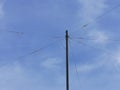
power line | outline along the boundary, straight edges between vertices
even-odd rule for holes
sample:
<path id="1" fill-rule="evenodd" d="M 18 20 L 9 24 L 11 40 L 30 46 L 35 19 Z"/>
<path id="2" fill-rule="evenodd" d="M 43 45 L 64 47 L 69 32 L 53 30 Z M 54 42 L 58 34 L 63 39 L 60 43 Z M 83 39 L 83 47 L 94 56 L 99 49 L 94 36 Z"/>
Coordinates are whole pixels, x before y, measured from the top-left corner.
<path id="1" fill-rule="evenodd" d="M 0 30 L 1 31 L 12 33 L 22 35 L 25 33 L 23 32 L 16 31 L 10 30 Z"/>
<path id="2" fill-rule="evenodd" d="M 78 37 L 72 37 L 72 39 L 81 40 L 83 40 L 94 41 L 98 39 L 90 38 Z M 116 42 L 120 42 L 120 40 L 108 39 L 105 40 Z"/>
<path id="3" fill-rule="evenodd" d="M 34 54 L 39 52 L 51 46 L 56 42 L 58 41 L 56 40 L 57 41 L 53 41 L 53 42 L 46 45 L 38 49 L 34 50 L 31 52 L 25 55 L 19 57 L 16 59 L 21 59 Z"/>
<path id="4" fill-rule="evenodd" d="M 97 48 L 87 44 L 88 43 L 78 42 L 77 40 L 77 44 L 78 43 L 91 49 L 91 50 L 94 49 L 98 50 L 101 51 L 99 50 L 103 51 L 102 54 L 104 53 L 105 57 L 107 54 L 108 59 L 110 55 L 110 58 L 114 58 L 114 53 L 111 52 L 107 50 L 99 48 Z M 77 74 L 77 71 L 76 72 Z"/>
<path id="5" fill-rule="evenodd" d="M 89 48 L 92 50 L 93 49 L 101 51 L 103 51 L 107 54 L 112 55 L 112 53 L 108 51 L 104 50 L 106 49 L 97 48 L 99 47 L 94 47 L 90 45 L 86 44 L 88 43 L 81 42 L 76 40 L 76 43 L 80 44 Z"/>
<path id="6" fill-rule="evenodd" d="M 117 5 L 105 12 L 101 15 L 99 16 L 87 23 L 82 25 L 83 26 L 79 27 L 81 28 L 75 31 L 81 30 L 85 28 L 89 25 L 98 20 L 102 18 L 106 15 L 110 13 L 116 9 L 120 7 L 120 4 Z"/>
<path id="7" fill-rule="evenodd" d="M 80 79 L 78 70 L 77 63 L 76 65 L 75 61 L 73 62 L 75 63 L 73 63 L 75 67 L 75 71 L 77 78 L 77 79 L 80 85 Z M 83 90 L 83 87 L 81 85 L 79 86 L 81 90 Z M 72 58 L 73 57 L 75 57 L 73 53 L 72 54 L 72 50 L 71 51 Z M 70 45 L 71 49 L 72 49 L 72 47 L 71 42 Z M 75 60 L 76 60 L 77 59 L 73 59 Z M 71 60 L 72 60 L 72 59 L 71 58 Z"/>
<path id="8" fill-rule="evenodd" d="M 15 33 L 21 35 L 25 34 L 24 33 L 24 32 L 12 31 L 7 30 L 9 31 L 6 32 Z"/>
<path id="9" fill-rule="evenodd" d="M 14 60 L 20 61 L 22 61 L 20 60 L 26 57 L 30 56 L 36 53 L 40 52 L 49 47 L 56 43 L 58 41 L 53 41 L 53 42 L 46 45 L 38 49 L 34 50 L 31 52 L 25 55 L 19 57 Z M 10 63 L 6 63 L 1 65 L 4 66 Z"/>
<path id="10" fill-rule="evenodd" d="M 77 79 L 80 85 L 80 78 L 79 78 L 79 72 L 78 72 L 77 64 L 75 63 L 75 61 L 74 61 L 74 65 L 75 65 L 75 74 L 77 76 Z M 70 46 L 70 51 L 71 51 L 71 54 L 70 55 L 72 55 L 72 57 L 74 57 L 73 54 L 71 50 L 72 49 L 71 43 L 69 42 L 69 46 Z M 65 46 L 63 45 L 63 43 L 61 43 L 61 46 L 63 50 L 65 50 Z M 83 87 L 81 87 L 81 85 L 78 87 L 83 88 Z M 69 41 L 72 39 L 69 39 Z M 72 60 L 70 59 L 70 60 Z M 74 59 L 75 60 L 75 59 Z M 83 90 L 83 89 L 82 89 Z"/>

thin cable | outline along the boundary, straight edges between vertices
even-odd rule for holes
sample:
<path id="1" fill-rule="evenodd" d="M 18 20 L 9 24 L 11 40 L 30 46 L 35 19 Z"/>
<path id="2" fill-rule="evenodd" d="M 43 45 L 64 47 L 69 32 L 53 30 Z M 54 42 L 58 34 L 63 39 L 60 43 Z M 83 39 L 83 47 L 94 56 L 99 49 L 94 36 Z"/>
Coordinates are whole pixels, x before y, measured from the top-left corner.
<path id="1" fill-rule="evenodd" d="M 74 63 L 75 64 L 75 72 L 77 76 L 77 80 L 78 80 L 78 82 L 80 83 L 79 73 L 78 72 L 77 66 L 76 63 Z M 64 51 L 65 50 L 65 47 L 63 43 L 61 43 L 61 45 L 60 45 Z M 71 47 L 70 41 L 69 43 L 70 45 L 69 45 Z M 71 55 L 73 55 L 72 53 Z M 82 88 L 82 87 L 79 87 Z M 84 90 L 82 89 L 82 90 Z M 80 85 L 81 86 L 81 85 Z"/>
<path id="2" fill-rule="evenodd" d="M 46 45 L 40 48 L 29 53 L 25 55 L 19 57 L 14 60 L 21 61 L 21 59 L 25 58 L 26 57 L 30 56 L 36 53 L 40 52 L 49 47 L 56 43 L 58 41 L 53 41 L 53 42 Z M 1 65 L 4 66 L 8 64 L 9 64 L 11 63 L 6 63 Z M 14 62 L 13 60 L 12 64 Z M 0 65 L 0 67 L 1 67 L 1 66 Z"/>
<path id="3" fill-rule="evenodd" d="M 53 37 L 51 38 L 57 38 L 66 39 L 62 36 L 55 36 Z"/>
<path id="4" fill-rule="evenodd" d="M 79 77 L 79 72 L 78 72 L 77 64 L 75 63 L 75 61 L 74 61 L 74 66 L 75 66 L 75 73 L 76 73 L 77 79 L 78 80 L 80 86 L 79 87 L 80 87 L 80 90 L 83 90 L 83 87 L 80 85 L 80 77 Z M 71 43 L 69 43 L 72 50 L 72 46 Z M 73 54 L 71 53 L 72 57 L 74 57 Z M 74 59 L 74 60 L 76 60 Z"/>
<path id="5" fill-rule="evenodd" d="M 24 33 L 25 32 L 21 32 L 10 30 L 0 30 L 1 31 L 12 33 L 19 34 L 19 35 L 23 35 Z"/>
<path id="6" fill-rule="evenodd" d="M 50 46 L 52 46 L 56 41 L 57 43 L 57 40 L 53 42 L 40 48 L 33 51 L 27 54 L 17 58 L 17 59 L 21 59 L 34 54 L 39 52 L 49 47 Z"/>
<path id="7" fill-rule="evenodd" d="M 7 30 L 7 32 L 14 33 L 21 35 L 23 35 L 25 33 L 23 32 L 11 31 Z"/>
<path id="8" fill-rule="evenodd" d="M 89 38 L 79 37 L 77 37 L 73 38 L 75 37 L 71 38 L 73 39 L 80 40 L 87 40 L 94 41 L 98 39 Z M 120 40 L 107 39 L 105 40 L 107 40 L 115 42 L 120 42 Z"/>
<path id="9" fill-rule="evenodd" d="M 91 49 L 95 49 L 101 51 L 103 51 L 108 54 L 112 55 L 112 53 L 108 51 L 105 51 L 105 49 L 101 49 L 101 48 L 94 47 L 83 42 L 79 41 L 76 40 L 76 43 L 80 44 L 87 47 Z"/>
<path id="10" fill-rule="evenodd" d="M 97 17 L 89 22 L 81 26 L 80 29 L 79 29 L 75 31 L 81 30 L 85 28 L 89 25 L 98 20 L 102 18 L 106 15 L 110 13 L 116 9 L 120 7 L 120 4 L 119 4 L 115 6 L 109 10 L 105 12 L 101 15 Z"/>
<path id="11" fill-rule="evenodd" d="M 60 44 L 62 45 L 60 45 L 62 49 L 64 49 L 65 52 L 66 48 L 65 44 L 64 44 L 65 40 L 63 40 L 64 42 L 60 41 L 62 42 Z M 65 39 L 65 38 L 64 37 L 64 39 Z"/>
<path id="12" fill-rule="evenodd" d="M 114 53 L 111 52 L 107 50 L 107 51 L 104 49 L 102 49 L 94 47 L 82 42 L 76 42 L 84 46 L 86 46 L 90 48 L 91 49 L 103 50 L 101 51 L 105 52 L 103 53 L 109 57 L 110 55 L 113 59 L 114 57 Z"/>

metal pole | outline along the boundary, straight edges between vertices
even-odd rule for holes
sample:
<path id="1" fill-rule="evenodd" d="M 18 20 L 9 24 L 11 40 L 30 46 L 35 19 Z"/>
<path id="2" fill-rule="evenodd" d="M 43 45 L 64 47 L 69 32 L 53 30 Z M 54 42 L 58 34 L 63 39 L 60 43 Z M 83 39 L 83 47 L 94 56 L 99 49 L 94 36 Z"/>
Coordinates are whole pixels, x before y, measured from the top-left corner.
<path id="1" fill-rule="evenodd" d="M 68 48 L 69 50 L 68 45 L 68 38 L 69 40 L 68 30 L 66 30 L 66 37 L 65 35 L 66 39 L 66 90 L 69 90 L 69 60 L 68 55 L 69 57 L 68 52 L 69 52 Z"/>

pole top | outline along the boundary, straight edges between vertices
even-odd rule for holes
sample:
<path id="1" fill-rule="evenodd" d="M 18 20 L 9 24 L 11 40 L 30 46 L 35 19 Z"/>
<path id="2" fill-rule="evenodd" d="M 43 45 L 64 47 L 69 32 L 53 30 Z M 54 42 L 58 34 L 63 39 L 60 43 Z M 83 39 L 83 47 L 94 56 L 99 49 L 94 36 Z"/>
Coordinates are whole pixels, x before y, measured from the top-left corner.
<path id="1" fill-rule="evenodd" d="M 69 38 L 68 31 L 67 29 L 66 32 L 66 37 Z"/>
<path id="2" fill-rule="evenodd" d="M 68 33 L 68 30 L 66 30 L 66 33 Z"/>

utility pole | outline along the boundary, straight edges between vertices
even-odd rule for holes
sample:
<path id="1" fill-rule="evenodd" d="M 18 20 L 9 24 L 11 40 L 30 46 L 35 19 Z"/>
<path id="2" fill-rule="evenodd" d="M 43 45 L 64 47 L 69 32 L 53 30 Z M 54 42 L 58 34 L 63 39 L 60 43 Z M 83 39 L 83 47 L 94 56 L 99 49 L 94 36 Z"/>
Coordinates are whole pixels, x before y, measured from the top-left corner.
<path id="1" fill-rule="evenodd" d="M 68 30 L 66 30 L 66 37 L 65 35 L 66 41 L 66 90 L 69 90 L 69 60 L 68 55 L 69 57 L 68 53 L 69 55 L 68 51 L 69 53 L 68 41 L 69 39 Z"/>

